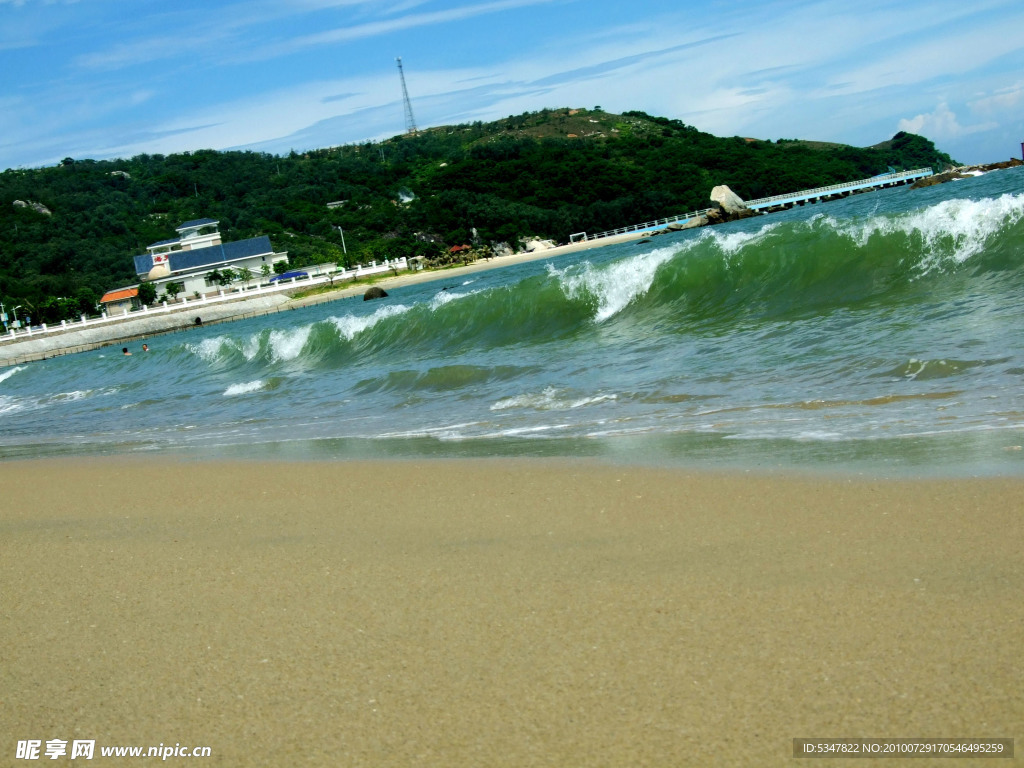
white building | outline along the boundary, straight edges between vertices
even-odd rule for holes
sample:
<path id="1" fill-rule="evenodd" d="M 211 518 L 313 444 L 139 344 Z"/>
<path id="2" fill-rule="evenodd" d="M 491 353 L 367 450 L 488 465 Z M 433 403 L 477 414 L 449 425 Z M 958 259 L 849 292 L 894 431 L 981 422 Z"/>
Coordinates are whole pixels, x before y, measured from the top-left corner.
<path id="1" fill-rule="evenodd" d="M 146 253 L 134 257 L 135 269 L 140 280 L 153 283 L 158 295 L 165 293 L 167 284 L 173 282 L 182 285 L 184 295 L 204 294 L 220 289 L 220 284 L 209 279 L 210 272 L 228 269 L 245 272 L 253 279 L 262 279 L 265 273 L 264 264 L 273 275 L 273 264 L 287 260 L 287 252 L 274 252 L 267 235 L 223 244 L 218 228 L 219 222 L 211 219 L 201 219 L 183 223 L 175 229 L 179 237 L 149 245 Z"/>

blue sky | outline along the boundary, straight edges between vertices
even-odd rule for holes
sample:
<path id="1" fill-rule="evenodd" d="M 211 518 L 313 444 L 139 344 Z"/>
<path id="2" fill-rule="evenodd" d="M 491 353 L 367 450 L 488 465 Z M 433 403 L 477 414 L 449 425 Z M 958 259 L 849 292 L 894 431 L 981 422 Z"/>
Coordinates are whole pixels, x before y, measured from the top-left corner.
<path id="1" fill-rule="evenodd" d="M 595 107 L 617 112 L 634 109 L 678 119 L 716 135 L 825 140 L 867 146 L 905 129 L 925 135 L 962 162 L 990 162 L 1020 155 L 1024 132 L 1024 2 L 999 0 L 811 1 L 497 0 L 0 0 L 0 169 L 48 165 L 65 157 L 102 159 L 207 148 L 245 148 L 277 153 L 391 137 L 404 131 L 404 114 L 395 57 L 401 55 L 417 124 L 422 127 L 496 118 L 547 107 Z"/>

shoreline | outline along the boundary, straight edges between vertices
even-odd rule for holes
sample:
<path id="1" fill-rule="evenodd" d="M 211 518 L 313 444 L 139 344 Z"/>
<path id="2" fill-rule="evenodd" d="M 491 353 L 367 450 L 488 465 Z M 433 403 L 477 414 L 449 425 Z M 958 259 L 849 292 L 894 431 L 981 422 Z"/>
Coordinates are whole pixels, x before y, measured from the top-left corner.
<path id="1" fill-rule="evenodd" d="M 16 365 L 133 341 L 140 341 L 153 336 L 187 329 L 191 324 L 181 322 L 181 313 L 192 314 L 197 310 L 195 305 L 174 310 L 158 317 L 141 318 L 133 317 L 99 328 L 67 331 L 38 338 L 12 342 L 0 336 L 0 367 Z M 540 251 L 526 252 L 475 262 L 469 265 L 416 272 L 407 272 L 371 283 L 385 289 L 430 282 L 606 246 L 630 242 L 678 231 L 666 228 L 638 231 L 557 246 Z M 289 300 L 286 293 L 273 296 L 239 297 L 213 310 L 204 306 L 203 314 L 209 316 L 210 324 L 250 318 L 353 297 L 364 293 L 370 284 L 366 283 L 296 300 Z M 962 167 L 940 174 L 935 174 L 913 185 L 912 189 L 1024 165 L 1020 160 L 1012 159 L 1004 162 Z M 128 330 L 136 323 L 146 326 L 138 330 Z"/>
<path id="2" fill-rule="evenodd" d="M 1015 536 L 1023 483 L 1018 480 L 858 480 L 597 466 L 572 460 L 304 462 L 175 461 L 140 457 L 0 462 L 6 504 L 0 516 L 0 572 L 6 591 L 5 688 L 0 711 L 10 739 L 95 739 L 98 745 L 171 743 L 210 745 L 214 764 L 391 765 L 790 765 L 794 737 L 1018 737 L 1024 712 L 1018 651 L 1024 638 L 1024 610 L 1016 596 L 1024 571 Z"/>
<path id="3" fill-rule="evenodd" d="M 292 299 L 285 294 L 239 298 L 216 306 L 188 305 L 162 315 L 132 316 L 108 325 L 79 330 L 75 329 L 39 337 L 0 343 L 0 368 L 116 345 L 142 341 L 151 337 L 190 329 L 194 323 L 189 319 L 201 310 L 204 326 L 278 313 L 362 295 L 370 285 L 363 283 L 300 299 Z M 520 253 L 488 260 L 480 260 L 468 265 L 444 269 L 407 272 L 373 282 L 385 290 L 466 275 L 644 238 L 650 236 L 651 232 L 627 234 L 560 246 L 540 251 Z"/>

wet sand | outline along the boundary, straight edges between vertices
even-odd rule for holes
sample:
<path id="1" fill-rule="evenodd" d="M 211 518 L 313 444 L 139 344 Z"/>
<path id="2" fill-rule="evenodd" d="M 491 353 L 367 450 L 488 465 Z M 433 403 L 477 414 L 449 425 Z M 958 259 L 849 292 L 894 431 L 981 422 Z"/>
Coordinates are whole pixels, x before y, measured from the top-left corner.
<path id="1" fill-rule="evenodd" d="M 4 764 L 12 763 L 18 739 L 94 739 L 100 745 L 210 745 L 213 754 L 202 765 L 401 766 L 588 766 L 791 765 L 793 737 L 1020 737 L 1024 714 L 1024 559 L 1021 549 L 1023 482 L 1014 479 L 887 481 L 700 473 L 568 462 L 500 461 L 329 463 L 201 463 L 122 459 L 2 462 L 0 696 Z"/>

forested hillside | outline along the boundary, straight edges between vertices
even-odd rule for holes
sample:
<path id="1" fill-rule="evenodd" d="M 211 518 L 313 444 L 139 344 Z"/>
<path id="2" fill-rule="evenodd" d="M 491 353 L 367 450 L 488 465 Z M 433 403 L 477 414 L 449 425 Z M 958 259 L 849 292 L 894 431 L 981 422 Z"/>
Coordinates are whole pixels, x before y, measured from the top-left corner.
<path id="1" fill-rule="evenodd" d="M 387 256 L 437 255 L 453 245 L 509 243 L 534 235 L 565 242 L 572 232 L 604 230 L 706 207 L 711 187 L 723 183 L 748 199 L 874 175 L 889 168 L 943 167 L 954 162 L 924 137 L 902 133 L 876 147 L 864 148 L 799 141 L 712 137 L 680 122 L 636 112 L 616 115 L 597 110 L 542 110 L 487 124 L 448 126 L 373 144 L 340 147 L 280 157 L 261 153 L 202 151 L 107 161 L 68 158 L 58 167 L 33 170 L 8 170 L 0 174 L 0 298 L 7 307 L 24 304 L 41 320 L 54 321 L 92 308 L 103 291 L 135 280 L 131 258 L 154 242 L 171 238 L 180 222 L 207 217 L 219 220 L 225 241 L 264 234 L 297 265 L 327 260 L 353 264 Z"/>

